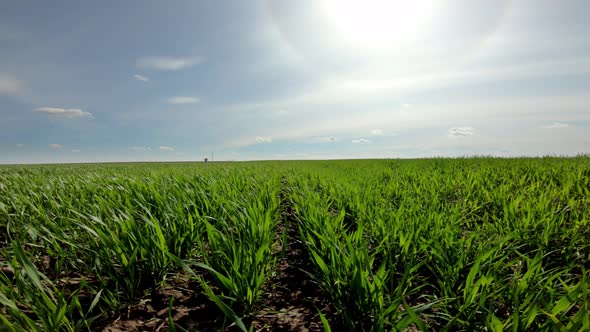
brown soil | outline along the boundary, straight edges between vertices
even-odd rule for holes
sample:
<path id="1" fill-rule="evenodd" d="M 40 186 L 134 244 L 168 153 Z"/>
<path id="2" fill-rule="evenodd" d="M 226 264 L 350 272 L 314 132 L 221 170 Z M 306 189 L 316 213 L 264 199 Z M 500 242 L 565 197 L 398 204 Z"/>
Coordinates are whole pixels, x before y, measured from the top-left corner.
<path id="1" fill-rule="evenodd" d="M 300 239 L 298 226 L 292 205 L 286 192 L 287 188 L 286 179 L 283 179 L 283 190 L 281 194 L 281 209 L 284 231 L 286 231 L 285 256 L 279 261 L 276 278 L 269 283 L 273 286 L 264 302 L 264 309 L 253 319 L 252 324 L 257 331 L 324 331 L 318 312 L 319 309 L 327 318 L 332 318 L 332 311 L 321 290 L 307 272 L 313 272 L 313 267 L 308 258 L 305 246 Z"/>
<path id="2" fill-rule="evenodd" d="M 113 332 L 126 331 L 168 331 L 170 327 L 169 323 L 170 317 L 176 326 L 192 331 L 218 331 L 223 329 L 223 317 L 215 305 L 208 300 L 202 293 L 200 284 L 185 275 L 180 275 L 175 279 L 170 281 L 167 285 L 154 290 L 149 295 L 144 297 L 139 301 L 128 306 L 127 310 L 109 319 L 105 320 L 93 330 L 98 331 Z M 169 306 L 172 299 L 173 301 L 171 311 Z"/>

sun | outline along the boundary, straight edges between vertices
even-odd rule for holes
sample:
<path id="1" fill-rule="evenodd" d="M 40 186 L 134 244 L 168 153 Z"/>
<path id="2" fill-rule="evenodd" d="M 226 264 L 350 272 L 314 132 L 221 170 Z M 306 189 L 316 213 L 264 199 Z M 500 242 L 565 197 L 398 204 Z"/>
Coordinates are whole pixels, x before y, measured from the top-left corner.
<path id="1" fill-rule="evenodd" d="M 334 36 L 338 41 L 349 47 L 375 49 L 389 49 L 399 47 L 416 40 L 424 33 L 437 10 L 440 0 L 321 0 L 321 8 L 329 29 L 333 30 Z"/>

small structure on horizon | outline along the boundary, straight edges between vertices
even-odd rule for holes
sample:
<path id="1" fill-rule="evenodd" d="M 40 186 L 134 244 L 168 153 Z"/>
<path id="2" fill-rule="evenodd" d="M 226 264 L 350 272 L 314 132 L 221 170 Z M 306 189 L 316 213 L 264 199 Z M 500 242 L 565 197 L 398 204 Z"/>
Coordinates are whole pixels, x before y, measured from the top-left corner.
<path id="1" fill-rule="evenodd" d="M 208 158 L 206 156 L 204 159 L 205 164 L 206 163 L 208 162 Z"/>

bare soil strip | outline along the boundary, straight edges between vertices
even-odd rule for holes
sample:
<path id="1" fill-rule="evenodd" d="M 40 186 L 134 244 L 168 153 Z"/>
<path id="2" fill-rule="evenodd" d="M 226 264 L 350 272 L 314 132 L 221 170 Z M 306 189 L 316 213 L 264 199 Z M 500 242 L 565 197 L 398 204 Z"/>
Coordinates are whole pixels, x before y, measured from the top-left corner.
<path id="1" fill-rule="evenodd" d="M 287 234 L 284 245 L 285 255 L 278 264 L 276 278 L 270 282 L 271 288 L 268 295 L 263 304 L 264 308 L 253 320 L 252 324 L 257 331 L 324 331 L 318 312 L 319 309 L 326 317 L 331 318 L 331 310 L 319 287 L 305 271 L 311 272 L 313 268 L 307 256 L 307 252 L 304 244 L 301 240 L 293 207 L 289 197 L 287 180 L 283 177 L 281 195 L 281 211 L 284 230 Z"/>
<path id="2" fill-rule="evenodd" d="M 219 331 L 222 325 L 222 316 L 217 308 L 201 291 L 199 283 L 180 273 L 175 279 L 168 282 L 165 286 L 155 289 L 136 303 L 128 306 L 126 310 L 94 329 L 96 331 L 114 332 L 127 331 L 169 331 L 169 316 L 177 327 L 181 327 L 190 331 Z M 169 311 L 169 303 L 174 297 L 172 309 Z"/>

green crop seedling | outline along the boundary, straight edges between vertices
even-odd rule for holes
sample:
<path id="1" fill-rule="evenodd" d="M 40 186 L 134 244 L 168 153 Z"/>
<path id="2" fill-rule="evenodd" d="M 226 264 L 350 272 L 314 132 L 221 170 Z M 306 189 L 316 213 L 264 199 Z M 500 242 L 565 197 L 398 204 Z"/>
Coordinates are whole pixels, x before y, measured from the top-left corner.
<path id="1" fill-rule="evenodd" d="M 0 166 L 0 331 L 88 331 L 133 322 L 136 329 L 149 330 L 165 326 L 173 330 L 230 329 L 265 330 L 264 317 L 287 315 L 290 301 L 276 296 L 303 296 L 310 316 L 316 320 L 311 330 L 386 331 L 559 331 L 590 330 L 590 160 L 586 157 L 571 158 L 372 160 L 228 163 L 118 164 Z M 317 293 L 300 293 L 307 287 L 317 287 Z"/>

